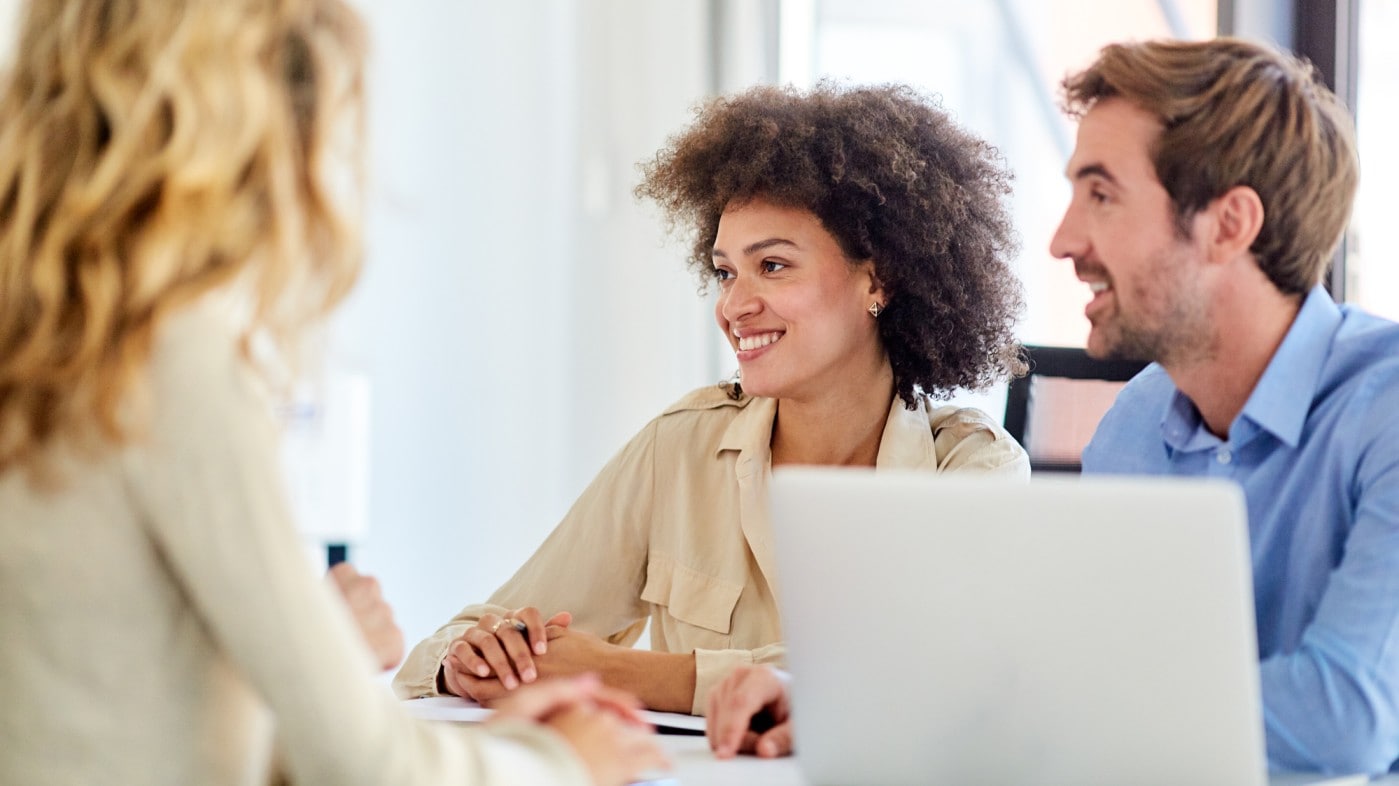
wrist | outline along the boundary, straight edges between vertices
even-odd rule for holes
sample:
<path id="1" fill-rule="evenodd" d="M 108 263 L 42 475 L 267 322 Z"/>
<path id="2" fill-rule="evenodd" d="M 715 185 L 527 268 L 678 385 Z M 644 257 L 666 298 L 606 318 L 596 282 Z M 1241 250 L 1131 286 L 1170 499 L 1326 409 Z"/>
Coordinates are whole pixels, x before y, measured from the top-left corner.
<path id="1" fill-rule="evenodd" d="M 696 663 L 694 653 L 674 653 L 629 649 L 619 664 L 624 670 L 612 684 L 628 689 L 637 695 L 647 707 L 654 710 L 690 714 L 693 707 L 696 683 Z"/>

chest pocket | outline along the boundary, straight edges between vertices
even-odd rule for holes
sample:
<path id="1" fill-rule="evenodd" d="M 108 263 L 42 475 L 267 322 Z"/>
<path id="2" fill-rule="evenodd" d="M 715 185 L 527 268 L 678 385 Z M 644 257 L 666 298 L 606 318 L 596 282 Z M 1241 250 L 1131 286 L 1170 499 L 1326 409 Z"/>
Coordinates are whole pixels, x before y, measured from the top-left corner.
<path id="1" fill-rule="evenodd" d="M 646 583 L 641 593 L 642 601 L 666 607 L 670 615 L 683 622 L 717 634 L 729 635 L 733 611 L 744 586 L 740 584 L 706 574 L 687 567 L 662 554 L 652 554 L 648 562 Z"/>

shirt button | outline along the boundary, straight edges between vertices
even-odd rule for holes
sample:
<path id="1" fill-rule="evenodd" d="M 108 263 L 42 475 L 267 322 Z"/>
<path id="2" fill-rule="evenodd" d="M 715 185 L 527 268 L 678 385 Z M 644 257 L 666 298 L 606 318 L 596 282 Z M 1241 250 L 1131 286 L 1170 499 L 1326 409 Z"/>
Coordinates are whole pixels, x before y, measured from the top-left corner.
<path id="1" fill-rule="evenodd" d="M 1229 449 L 1225 448 L 1220 448 L 1216 454 L 1216 459 L 1218 463 L 1228 465 L 1232 459 L 1232 455 Z"/>

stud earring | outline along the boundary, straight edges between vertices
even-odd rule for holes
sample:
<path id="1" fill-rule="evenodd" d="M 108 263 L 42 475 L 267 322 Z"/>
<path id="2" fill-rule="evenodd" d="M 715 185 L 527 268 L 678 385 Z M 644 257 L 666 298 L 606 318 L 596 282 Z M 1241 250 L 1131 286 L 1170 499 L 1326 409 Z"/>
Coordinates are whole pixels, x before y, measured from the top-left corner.
<path id="1" fill-rule="evenodd" d="M 869 306 L 868 311 L 876 320 L 884 310 L 878 302 L 874 302 Z"/>

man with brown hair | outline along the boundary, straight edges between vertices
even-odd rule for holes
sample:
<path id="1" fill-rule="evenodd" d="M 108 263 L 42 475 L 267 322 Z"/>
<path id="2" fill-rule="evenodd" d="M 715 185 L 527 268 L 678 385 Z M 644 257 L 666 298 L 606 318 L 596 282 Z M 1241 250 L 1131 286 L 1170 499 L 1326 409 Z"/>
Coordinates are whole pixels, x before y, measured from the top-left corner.
<path id="1" fill-rule="evenodd" d="M 1399 759 L 1399 326 L 1332 301 L 1320 282 L 1350 214 L 1358 170 L 1350 119 L 1310 66 L 1262 46 L 1230 38 L 1198 43 L 1158 42 L 1109 46 L 1091 67 L 1064 80 L 1066 111 L 1080 119 L 1077 144 L 1067 169 L 1074 195 L 1050 247 L 1055 256 L 1073 260 L 1078 277 L 1091 287 L 1089 353 L 1099 357 L 1128 357 L 1155 362 L 1124 389 L 1083 455 L 1086 472 L 1220 477 L 1237 482 L 1247 495 L 1268 757 L 1274 769 L 1379 773 Z"/>

